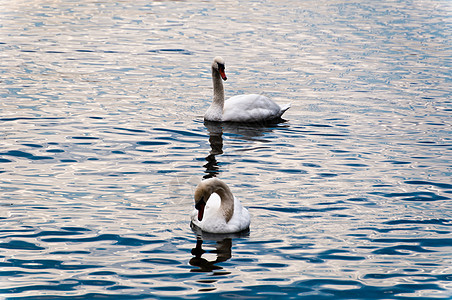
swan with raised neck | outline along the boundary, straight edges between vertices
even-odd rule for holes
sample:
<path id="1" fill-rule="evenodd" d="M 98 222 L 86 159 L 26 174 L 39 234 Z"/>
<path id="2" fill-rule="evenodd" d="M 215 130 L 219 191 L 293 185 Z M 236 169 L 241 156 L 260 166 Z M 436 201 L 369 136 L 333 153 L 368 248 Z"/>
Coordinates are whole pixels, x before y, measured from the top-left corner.
<path id="1" fill-rule="evenodd" d="M 223 121 L 228 122 L 265 122 L 280 119 L 284 112 L 290 108 L 290 104 L 280 106 L 265 96 L 256 94 L 239 95 L 229 98 L 225 102 L 224 89 L 222 80 L 226 81 L 227 77 L 225 73 L 225 60 L 218 56 L 215 57 L 211 67 L 212 68 L 213 94 L 213 99 L 212 103 L 204 115 L 204 121 L 212 121 L 219 122 Z"/>
<path id="2" fill-rule="evenodd" d="M 222 121 L 223 112 L 224 106 L 224 89 L 223 85 L 222 80 L 227 80 L 225 73 L 225 62 L 223 58 L 219 56 L 215 57 L 211 67 L 212 71 L 213 91 L 214 89 L 213 101 L 211 105 L 205 114 L 204 119 L 210 121 L 218 121 L 216 122 Z"/>

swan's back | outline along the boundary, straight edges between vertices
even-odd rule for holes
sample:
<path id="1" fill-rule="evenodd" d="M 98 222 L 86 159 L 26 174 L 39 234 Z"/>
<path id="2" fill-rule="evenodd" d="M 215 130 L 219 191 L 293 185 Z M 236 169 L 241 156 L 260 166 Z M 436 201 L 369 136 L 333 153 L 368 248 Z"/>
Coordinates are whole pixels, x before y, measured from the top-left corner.
<path id="1" fill-rule="evenodd" d="M 240 95 L 231 97 L 225 101 L 222 120 L 224 121 L 241 122 L 260 122 L 280 118 L 282 115 L 290 106 L 289 104 L 283 108 L 265 96 L 256 94 L 249 94 L 247 95 Z"/>

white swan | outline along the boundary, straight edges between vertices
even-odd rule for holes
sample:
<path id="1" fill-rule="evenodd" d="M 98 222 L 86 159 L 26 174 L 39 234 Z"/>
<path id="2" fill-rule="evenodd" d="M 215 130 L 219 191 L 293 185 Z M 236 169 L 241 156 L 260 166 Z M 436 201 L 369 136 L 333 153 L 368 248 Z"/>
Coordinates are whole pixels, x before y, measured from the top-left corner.
<path id="1" fill-rule="evenodd" d="M 279 119 L 286 110 L 290 108 L 290 104 L 280 106 L 268 98 L 262 95 L 252 94 L 234 96 L 224 101 L 224 90 L 222 80 L 227 80 L 225 72 L 225 63 L 222 57 L 215 57 L 215 58 L 212 64 L 212 76 L 214 92 L 213 102 L 205 114 L 204 120 L 208 121 L 243 122 L 265 122 Z"/>
<path id="2" fill-rule="evenodd" d="M 198 227 L 203 231 L 211 233 L 233 233 L 243 231 L 249 228 L 250 222 L 250 216 L 248 210 L 242 206 L 240 202 L 232 193 L 227 185 L 222 181 L 216 178 L 211 178 L 203 181 L 198 185 L 195 191 L 195 208 L 192 213 L 191 218 L 192 223 Z"/>

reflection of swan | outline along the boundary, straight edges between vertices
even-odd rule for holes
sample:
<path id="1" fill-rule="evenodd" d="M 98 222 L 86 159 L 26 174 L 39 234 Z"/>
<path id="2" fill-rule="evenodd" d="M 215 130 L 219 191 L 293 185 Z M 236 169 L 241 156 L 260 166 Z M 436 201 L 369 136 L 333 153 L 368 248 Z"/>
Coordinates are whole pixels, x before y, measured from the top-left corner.
<path id="1" fill-rule="evenodd" d="M 228 134 L 237 135 L 239 139 L 248 141 L 269 142 L 269 140 L 264 139 L 260 137 L 262 137 L 276 129 L 289 127 L 289 125 L 280 123 L 279 124 L 273 123 L 230 123 L 232 122 L 224 123 L 205 121 L 204 124 L 209 132 L 209 137 L 217 136 L 221 137 L 223 133 Z"/>
<path id="2" fill-rule="evenodd" d="M 227 185 L 217 178 L 211 178 L 203 181 L 198 185 L 195 191 L 195 209 L 192 214 L 191 219 L 193 224 L 198 227 L 203 231 L 213 233 L 230 233 L 239 232 L 248 229 L 250 222 L 250 216 L 248 210 L 242 206 L 240 202 L 232 193 Z"/>
<path id="3" fill-rule="evenodd" d="M 216 159 L 216 155 L 220 155 L 223 154 L 223 140 L 222 136 L 223 132 L 221 126 L 215 126 L 211 127 L 207 126 L 209 133 L 209 142 L 211 149 L 209 155 L 205 158 L 207 162 L 204 166 L 206 170 L 207 175 L 204 176 L 205 179 L 213 177 L 218 175 L 219 169 L 218 163 Z M 214 122 L 214 124 L 222 124 L 220 123 Z M 208 122 L 211 123 L 213 122 Z"/>
<path id="4" fill-rule="evenodd" d="M 195 256 L 189 261 L 190 265 L 199 267 L 201 269 L 192 269 L 191 272 L 211 272 L 215 270 L 219 270 L 223 268 L 215 264 L 223 262 L 231 258 L 231 254 L 232 242 L 231 238 L 225 238 L 225 239 L 217 241 L 215 246 L 216 250 L 211 252 L 215 252 L 217 256 L 215 260 L 209 261 L 201 256 L 207 252 L 202 249 L 202 245 L 203 241 L 202 239 L 197 239 L 196 247 L 191 250 L 191 254 Z"/>
<path id="5" fill-rule="evenodd" d="M 286 110 L 290 108 L 290 104 L 282 106 L 282 107 L 263 95 L 251 94 L 234 96 L 225 101 L 223 84 L 221 79 L 226 80 L 227 78 L 225 74 L 225 61 L 220 57 L 216 57 L 213 62 L 212 67 L 212 76 L 214 92 L 213 102 L 205 114 L 204 119 L 208 121 L 245 122 L 265 122 L 277 119 L 279 119 Z"/>
<path id="6" fill-rule="evenodd" d="M 190 265 L 199 267 L 201 269 L 192 269 L 191 272 L 211 272 L 215 270 L 219 270 L 223 268 L 215 264 L 229 260 L 232 256 L 232 239 L 246 238 L 249 237 L 249 231 L 242 231 L 237 233 L 223 234 L 218 234 L 208 233 L 201 231 L 199 227 L 197 227 L 192 224 L 192 230 L 196 233 L 197 237 L 196 247 L 191 250 L 191 254 L 195 256 L 190 260 Z M 203 240 L 215 241 L 215 250 L 208 252 L 216 254 L 216 259 L 212 261 L 209 261 L 201 256 L 207 252 L 202 248 Z M 227 274 L 222 272 L 221 274 Z"/>

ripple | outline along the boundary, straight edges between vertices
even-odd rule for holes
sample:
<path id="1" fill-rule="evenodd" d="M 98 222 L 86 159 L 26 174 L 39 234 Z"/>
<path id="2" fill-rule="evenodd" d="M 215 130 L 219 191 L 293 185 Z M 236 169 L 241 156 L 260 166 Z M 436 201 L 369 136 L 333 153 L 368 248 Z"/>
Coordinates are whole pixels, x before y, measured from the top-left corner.
<path id="1" fill-rule="evenodd" d="M 153 130 L 158 131 L 168 132 L 182 136 L 195 137 L 199 137 L 204 138 L 207 136 L 202 134 L 190 131 L 180 130 L 171 129 L 161 128 L 156 128 Z M 179 140 L 181 139 L 176 139 Z"/>
<path id="2" fill-rule="evenodd" d="M 54 159 L 53 157 L 45 156 L 37 156 L 27 152 L 16 150 L 12 150 L 2 153 L 0 153 L 0 155 L 11 156 L 19 158 L 26 158 L 32 160 L 50 160 Z"/>
<path id="3" fill-rule="evenodd" d="M 410 277 L 414 280 L 420 282 L 426 282 L 439 280 L 443 280 L 452 281 L 452 274 L 443 274 L 439 275 L 431 274 L 410 274 Z M 365 278 L 378 279 L 386 279 L 397 278 L 406 276 L 406 274 L 399 273 L 391 274 L 382 274 L 374 273 L 376 274 L 371 273 L 373 274 L 367 274 L 363 277 Z M 417 270 L 412 270 L 415 271 Z"/>
<path id="4" fill-rule="evenodd" d="M 292 213 L 297 214 L 303 212 L 327 212 L 341 210 L 345 210 L 348 208 L 346 207 L 328 207 L 320 209 L 310 208 L 305 208 L 285 207 L 263 207 L 249 206 L 250 209 L 266 210 L 287 213 Z"/>
<path id="5" fill-rule="evenodd" d="M 431 182 L 427 181 L 416 181 L 412 180 L 414 181 L 405 181 L 405 183 L 413 185 L 424 185 L 433 186 L 445 189 L 452 189 L 452 184 L 440 183 Z"/>
<path id="6" fill-rule="evenodd" d="M 296 294 L 298 299 L 311 299 L 314 293 L 317 299 L 368 299 L 370 294 L 373 299 L 385 299 L 389 296 L 396 297 L 405 293 L 413 293 L 426 290 L 442 291 L 442 288 L 435 284 L 423 283 L 425 284 L 397 284 L 387 287 L 383 287 L 368 285 L 364 285 L 358 281 L 350 280 L 333 280 L 314 279 L 295 282 L 289 285 L 270 285 L 246 286 L 245 289 L 238 292 L 231 291 L 217 294 L 220 297 L 251 297 L 258 295 L 265 297 L 285 297 Z M 416 297 L 416 299 L 429 299 L 426 297 Z"/>
<path id="7" fill-rule="evenodd" d="M 318 175 L 321 177 L 329 178 L 330 177 L 334 177 L 338 176 L 338 174 L 332 173 L 319 173 Z"/>
<path id="8" fill-rule="evenodd" d="M 14 240 L 7 243 L 0 243 L 0 248 L 7 249 L 30 250 L 42 250 L 46 249 L 35 244 L 24 241 L 22 241 Z"/>
<path id="9" fill-rule="evenodd" d="M 189 55 L 193 55 L 194 53 L 188 50 L 184 49 L 180 49 L 174 48 L 175 49 L 169 48 L 165 48 L 167 49 L 160 49 L 152 50 L 148 50 L 148 52 L 155 53 L 171 53 L 178 54 Z"/>
<path id="10" fill-rule="evenodd" d="M 29 260 L 19 259 L 10 259 L 3 262 L 0 262 L 0 266 L 5 267 L 10 267 L 28 269 L 47 269 L 70 270 L 80 270 L 96 268 L 100 268 L 101 267 L 96 265 L 82 264 L 70 264 L 66 262 L 62 261 L 46 259 L 33 259 Z"/>
<path id="11" fill-rule="evenodd" d="M 141 141 L 136 143 L 139 145 L 146 146 L 158 146 L 171 144 L 167 142 L 155 141 Z"/>
<path id="12" fill-rule="evenodd" d="M 354 255 L 348 251 L 344 250 L 328 250 L 323 252 L 318 255 L 318 258 L 322 260 L 339 260 L 352 261 L 363 260 L 366 258 L 364 257 Z M 350 255 L 338 255 L 335 253 L 347 253 Z"/>
<path id="13" fill-rule="evenodd" d="M 7 238 L 18 238 L 16 237 L 25 238 L 41 237 L 52 236 L 61 236 L 76 235 L 83 234 L 83 233 L 78 231 L 88 231 L 90 230 L 76 229 L 72 230 L 64 229 L 66 230 L 56 231 L 41 231 L 37 233 L 29 234 L 17 234 L 17 233 L 21 231 L 14 231 L 16 234 L 8 235 L 4 237 Z M 29 232 L 28 230 L 24 230 L 24 232 Z"/>
<path id="14" fill-rule="evenodd" d="M 38 144 L 34 144 L 26 143 L 21 145 L 27 146 L 33 148 L 42 148 L 43 146 Z"/>
<path id="15" fill-rule="evenodd" d="M 430 224 L 439 225 L 452 226 L 452 222 L 451 220 L 441 219 L 432 219 L 422 220 L 406 219 L 402 219 L 400 220 L 393 220 L 384 222 L 383 224 L 393 225 L 410 224 Z"/>
<path id="16" fill-rule="evenodd" d="M 374 239 L 371 241 L 378 243 L 391 243 L 395 244 L 402 243 L 408 243 L 419 244 L 420 246 L 429 247 L 450 247 L 452 244 L 452 239 L 450 238 L 432 238 L 428 239 L 424 238 L 418 238 L 420 239 L 412 238 L 401 239 L 395 238 L 391 239 L 387 238 L 380 238 L 378 239 Z"/>
<path id="17" fill-rule="evenodd" d="M 77 287 L 84 286 L 111 286 L 115 284 L 115 282 L 102 280 L 77 280 L 71 279 L 69 280 L 64 280 L 60 282 L 51 282 L 51 284 L 46 285 L 42 285 L 34 284 L 26 287 L 14 288 L 8 291 L 2 290 L 0 288 L 0 292 L 9 293 L 23 293 L 29 291 L 74 291 Z M 38 299 L 35 297 L 24 297 L 21 299 L 34 299 L 32 298 Z M 51 296 L 46 298 L 55 299 Z"/>
<path id="18" fill-rule="evenodd" d="M 242 5 L 226 0 L 213 6 L 211 2 L 150 1 L 62 1 L 54 2 L 18 1 L 2 7 L 0 78 L 5 89 L 0 89 L 2 136 L 0 148 L 0 275 L 2 279 L 0 294 L 9 299 L 180 299 L 244 298 L 295 299 L 450 299 L 451 202 L 450 163 L 450 32 L 444 29 L 444 20 L 450 19 L 448 5 L 429 0 L 419 3 L 364 1 L 323 2 L 262 1 L 257 5 Z M 262 92 L 279 103 L 293 103 L 282 124 L 210 124 L 201 118 L 212 99 L 210 63 L 215 54 L 226 58 L 229 80 L 224 83 L 226 96 Z M 224 179 L 253 216 L 250 232 L 224 237 L 192 231 L 189 224 L 194 189 L 198 180 L 214 176 Z"/>
<path id="19" fill-rule="evenodd" d="M 124 128 L 118 127 L 113 128 L 117 130 L 125 131 L 133 133 L 146 133 L 146 131 L 144 130 L 136 129 Z"/>
<path id="20" fill-rule="evenodd" d="M 0 118 L 0 121 L 8 122 L 10 121 L 14 121 L 31 120 L 58 120 L 63 119 L 65 118 L 55 117 L 14 117 L 12 118 Z"/>
<path id="21" fill-rule="evenodd" d="M 150 244 L 161 243 L 161 240 L 146 240 L 134 238 L 128 238 L 119 236 L 121 235 L 109 234 L 102 234 L 94 237 L 84 238 L 46 238 L 41 240 L 50 243 L 60 243 L 65 242 L 82 243 L 102 241 L 115 241 L 114 245 L 137 246 L 141 246 Z"/>
<path id="22" fill-rule="evenodd" d="M 48 149 L 50 150 L 46 150 L 46 152 L 51 153 L 61 153 L 65 152 L 64 150 L 60 149 Z"/>
<path id="23" fill-rule="evenodd" d="M 118 298 L 128 300 L 132 300 L 149 299 L 149 294 L 139 295 L 133 295 L 115 294 L 107 293 L 109 294 L 101 293 L 87 293 L 82 295 L 70 296 L 71 299 L 79 300 L 100 299 L 114 300 Z M 14 299 L 31 300 L 39 300 L 43 298 L 40 296 L 27 296 L 23 297 L 18 297 Z M 53 300 L 59 300 L 68 299 L 68 296 L 56 296 L 50 295 L 45 297 L 46 299 Z M 115 288 L 110 288 L 110 290 L 121 289 L 127 289 L 127 287 L 119 287 Z M 73 287 L 73 285 L 69 285 L 67 286 Z"/>
<path id="24" fill-rule="evenodd" d="M 180 263 L 179 261 L 168 259 L 154 258 L 150 258 L 152 259 L 145 259 L 141 260 L 142 262 L 154 264 L 172 265 L 179 265 Z"/>
<path id="25" fill-rule="evenodd" d="M 393 255 L 410 255 L 414 252 L 417 253 L 436 252 L 434 251 L 425 249 L 419 246 L 401 245 L 397 246 L 386 247 L 373 251 L 374 254 Z"/>
<path id="26" fill-rule="evenodd" d="M 72 139 L 81 140 L 96 140 L 100 139 L 98 137 L 86 136 L 75 136 L 71 137 Z"/>
<path id="27" fill-rule="evenodd" d="M 376 193 L 374 194 L 379 194 L 385 196 L 383 197 L 392 198 L 398 198 L 399 200 L 408 201 L 419 201 L 428 202 L 432 201 L 449 200 L 450 198 L 443 196 L 435 194 L 437 193 L 429 192 L 410 192 L 408 193 Z"/>

